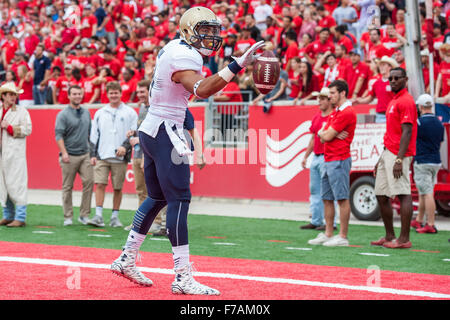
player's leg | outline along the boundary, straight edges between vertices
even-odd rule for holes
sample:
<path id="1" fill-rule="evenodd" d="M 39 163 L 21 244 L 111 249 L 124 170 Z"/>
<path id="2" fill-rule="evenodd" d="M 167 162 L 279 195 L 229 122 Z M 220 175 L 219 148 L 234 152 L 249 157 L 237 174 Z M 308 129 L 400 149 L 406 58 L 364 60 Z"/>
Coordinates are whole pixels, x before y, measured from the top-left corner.
<path id="1" fill-rule="evenodd" d="M 156 148 L 157 152 L 150 152 L 155 155 L 154 159 L 159 182 L 164 196 L 167 201 L 166 228 L 168 237 L 172 245 L 174 264 L 174 270 L 176 275 L 175 280 L 172 284 L 172 292 L 178 294 L 218 295 L 220 292 L 199 283 L 193 278 L 189 252 L 187 217 L 191 198 L 190 185 L 190 173 L 189 162 L 187 156 L 178 156 L 168 136 L 163 125 L 158 134 L 158 144 L 151 146 Z"/>
<path id="2" fill-rule="evenodd" d="M 160 210 L 167 204 L 162 193 L 156 173 L 156 168 L 152 158 L 144 146 L 148 141 L 141 140 L 141 145 L 143 146 L 145 162 L 145 180 L 148 192 L 148 197 L 142 203 L 137 210 L 133 219 L 132 227 L 129 234 L 121 256 L 113 262 L 111 269 L 113 272 L 143 286 L 152 286 L 152 281 L 143 275 L 136 267 L 136 261 L 139 250 L 154 219 Z M 154 139 L 149 137 L 147 139 Z"/>

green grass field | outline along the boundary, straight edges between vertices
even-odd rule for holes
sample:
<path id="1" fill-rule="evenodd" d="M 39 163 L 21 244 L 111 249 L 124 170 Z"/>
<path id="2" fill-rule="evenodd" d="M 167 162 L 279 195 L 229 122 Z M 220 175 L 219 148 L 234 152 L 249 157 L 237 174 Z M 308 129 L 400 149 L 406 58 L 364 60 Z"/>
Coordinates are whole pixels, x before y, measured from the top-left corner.
<path id="1" fill-rule="evenodd" d="M 384 235 L 384 227 L 349 225 L 349 239 L 352 247 L 334 248 L 307 245 L 307 240 L 314 238 L 318 232 L 314 230 L 299 230 L 301 222 L 284 220 L 226 217 L 199 215 L 189 215 L 188 219 L 190 250 L 193 255 L 277 261 L 308 264 L 364 268 L 375 265 L 383 270 L 446 275 L 450 275 L 450 262 L 443 259 L 450 259 L 450 231 L 441 231 L 437 234 L 417 234 L 413 229 L 411 233 L 412 249 L 395 250 L 370 246 L 370 241 L 375 240 Z M 63 228 L 63 219 L 62 208 L 57 206 L 29 205 L 26 228 L 14 228 L 0 227 L 0 241 L 5 241 L 117 249 L 121 249 L 129 233 L 121 228 L 109 228 L 110 210 L 105 210 L 104 215 L 106 227 L 102 228 L 81 225 L 76 219 L 79 208 L 75 208 L 74 225 Z M 142 247 L 142 251 L 171 253 L 171 247 L 168 239 L 149 235 Z M 120 219 L 124 225 L 130 224 L 134 215 L 133 211 L 121 211 Z M 388 254 L 390 256 L 367 256 L 360 253 Z M 300 250 L 291 248 L 309 248 L 313 250 Z M 98 237 L 94 235 L 100 235 L 112 237 Z"/>

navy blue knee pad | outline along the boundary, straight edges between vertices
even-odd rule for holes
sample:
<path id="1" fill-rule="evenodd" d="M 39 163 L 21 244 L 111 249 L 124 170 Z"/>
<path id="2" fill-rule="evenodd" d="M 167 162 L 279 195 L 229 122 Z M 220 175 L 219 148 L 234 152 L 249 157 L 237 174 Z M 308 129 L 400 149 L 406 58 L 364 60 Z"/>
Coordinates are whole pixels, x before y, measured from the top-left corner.
<path id="1" fill-rule="evenodd" d="M 168 204 L 165 200 L 155 200 L 151 198 L 147 197 L 138 209 L 135 214 L 132 225 L 132 230 L 140 234 L 147 234 L 154 220 L 158 214 L 160 210 Z"/>
<path id="2" fill-rule="evenodd" d="M 173 247 L 180 246 L 188 244 L 188 239 L 187 216 L 189 208 L 189 201 L 169 201 L 168 204 L 166 219 L 166 226 L 168 237 Z"/>

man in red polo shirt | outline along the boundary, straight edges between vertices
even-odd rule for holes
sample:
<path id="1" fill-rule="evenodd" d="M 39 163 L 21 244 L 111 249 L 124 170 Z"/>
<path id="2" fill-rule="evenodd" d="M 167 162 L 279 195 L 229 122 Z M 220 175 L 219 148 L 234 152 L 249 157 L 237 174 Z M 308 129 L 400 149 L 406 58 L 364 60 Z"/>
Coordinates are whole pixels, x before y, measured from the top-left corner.
<path id="1" fill-rule="evenodd" d="M 349 242 L 347 238 L 350 213 L 350 204 L 349 199 L 351 159 L 350 148 L 353 139 L 356 126 L 356 113 L 354 109 L 351 105 L 351 101 L 347 99 L 348 91 L 348 84 L 343 80 L 335 80 L 329 85 L 330 93 L 330 102 L 336 107 L 334 112 L 330 114 L 328 119 L 322 130 L 319 130 L 318 135 L 324 144 L 324 161 L 323 172 L 321 178 L 321 192 L 324 208 L 326 226 L 325 233 L 321 233 L 314 239 L 308 241 L 309 244 L 316 245 L 322 245 L 331 247 L 338 246 L 348 246 Z M 340 229 L 338 235 L 333 236 L 333 227 L 335 212 L 334 201 L 338 201 L 340 217 Z"/>
<path id="2" fill-rule="evenodd" d="M 409 169 L 416 150 L 417 124 L 417 111 L 414 99 L 408 92 L 406 86 L 408 80 L 405 69 L 399 68 L 395 68 L 390 71 L 389 81 L 392 89 L 395 95 L 387 107 L 386 116 L 386 132 L 384 136 L 384 144 L 385 148 L 374 170 L 374 174 L 376 178 L 375 185 L 375 192 L 385 227 L 386 235 L 378 240 L 371 242 L 372 245 L 383 246 L 389 248 L 411 248 L 412 244 L 409 240 L 410 224 L 413 212 Z M 401 229 L 400 236 L 397 240 L 396 238 L 393 225 L 393 212 L 390 200 L 397 196 L 400 202 Z"/>

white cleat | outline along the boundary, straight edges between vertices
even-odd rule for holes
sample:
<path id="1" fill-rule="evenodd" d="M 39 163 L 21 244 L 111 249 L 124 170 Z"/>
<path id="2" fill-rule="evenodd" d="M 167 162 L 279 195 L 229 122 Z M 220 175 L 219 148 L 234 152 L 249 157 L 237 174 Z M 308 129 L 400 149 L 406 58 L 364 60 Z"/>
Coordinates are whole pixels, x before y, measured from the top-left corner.
<path id="1" fill-rule="evenodd" d="M 136 259 L 138 255 L 138 249 L 131 249 L 125 248 L 119 258 L 114 261 L 111 266 L 111 271 L 115 274 L 123 277 L 133 282 L 142 286 L 152 286 L 153 282 L 149 279 L 143 275 L 143 274 L 136 266 Z"/>
<path id="2" fill-rule="evenodd" d="M 192 267 L 190 263 L 182 268 L 175 270 L 176 275 L 175 280 L 172 284 L 172 293 L 175 294 L 201 295 L 220 295 L 219 291 L 201 284 L 194 279 L 192 273 Z"/>

